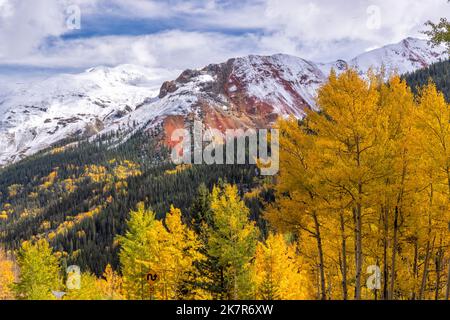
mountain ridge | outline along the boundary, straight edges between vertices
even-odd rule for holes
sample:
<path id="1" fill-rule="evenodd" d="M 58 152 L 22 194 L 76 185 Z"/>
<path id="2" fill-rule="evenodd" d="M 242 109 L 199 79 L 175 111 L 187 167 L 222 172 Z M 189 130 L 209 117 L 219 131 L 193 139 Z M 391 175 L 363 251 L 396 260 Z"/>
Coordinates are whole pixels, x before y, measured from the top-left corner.
<path id="1" fill-rule="evenodd" d="M 447 57 L 444 47 L 431 48 L 425 40 L 408 38 L 403 41 L 364 53 L 348 61 L 340 60 L 329 63 L 318 63 L 285 54 L 277 54 L 270 56 L 251 55 L 232 59 L 220 64 L 211 64 L 203 69 L 185 70 L 175 80 L 167 81 L 175 74 L 162 69 L 150 70 L 138 66 L 124 65 L 112 68 L 104 67 L 95 67 L 75 75 L 59 75 L 19 89 L 0 100 L 0 144 L 5 147 L 0 151 L 0 166 L 15 162 L 68 138 L 81 139 L 117 131 L 133 133 L 139 130 L 154 130 L 163 131 L 167 144 L 172 131 L 186 125 L 187 120 L 200 119 L 207 126 L 223 130 L 231 128 L 269 127 L 278 116 L 292 115 L 301 118 L 307 109 L 316 109 L 315 96 L 318 89 L 326 80 L 332 67 L 339 73 L 350 67 L 357 69 L 363 75 L 370 68 L 380 69 L 384 65 L 388 74 L 395 72 L 402 74 L 420 69 Z"/>

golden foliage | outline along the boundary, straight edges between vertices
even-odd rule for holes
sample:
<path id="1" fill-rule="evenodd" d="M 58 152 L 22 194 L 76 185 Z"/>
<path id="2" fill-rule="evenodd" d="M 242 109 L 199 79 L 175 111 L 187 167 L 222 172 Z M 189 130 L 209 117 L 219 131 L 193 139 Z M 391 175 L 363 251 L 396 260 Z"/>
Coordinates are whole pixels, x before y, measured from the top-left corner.
<path id="1" fill-rule="evenodd" d="M 0 250 L 0 300 L 10 300 L 14 298 L 12 287 L 13 283 L 15 279 L 14 270 L 13 268 L 14 266 L 12 261 L 6 258 L 5 254 Z"/>
<path id="2" fill-rule="evenodd" d="M 297 249 L 295 244 L 288 245 L 282 234 L 270 234 L 265 243 L 260 242 L 257 246 L 254 265 L 253 280 L 255 284 L 256 299 L 269 300 L 299 300 L 312 299 L 311 289 L 309 275 L 309 271 L 306 264 L 301 263 L 301 259 L 297 254 Z"/>
<path id="3" fill-rule="evenodd" d="M 365 81 L 352 69 L 337 76 L 332 72 L 328 83 L 319 90 L 318 102 L 321 113 L 309 112 L 305 120 L 299 121 L 295 119 L 281 120 L 278 124 L 280 131 L 280 173 L 276 186 L 277 202 L 267 210 L 266 216 L 273 227 L 282 232 L 293 232 L 299 239 L 299 251 L 313 269 L 317 297 L 338 299 L 361 298 L 407 299 L 442 298 L 445 292 L 445 263 L 449 257 L 448 223 L 450 219 L 450 107 L 432 83 L 423 88 L 417 102 L 405 83 L 395 76 L 387 84 L 370 73 Z M 371 266 L 378 266 L 383 272 L 381 287 L 374 291 L 365 285 L 369 278 L 364 272 Z M 439 271 L 431 272 L 433 258 Z"/>

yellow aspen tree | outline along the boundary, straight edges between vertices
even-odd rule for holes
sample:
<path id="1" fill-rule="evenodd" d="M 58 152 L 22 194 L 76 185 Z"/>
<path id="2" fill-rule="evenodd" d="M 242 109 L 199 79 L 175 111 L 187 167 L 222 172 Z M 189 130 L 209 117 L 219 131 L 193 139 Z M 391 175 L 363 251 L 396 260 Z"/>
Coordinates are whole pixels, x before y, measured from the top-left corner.
<path id="1" fill-rule="evenodd" d="M 289 245 L 282 234 L 270 234 L 265 242 L 259 242 L 257 246 L 254 264 L 253 280 L 255 284 L 255 293 L 256 299 L 267 300 L 303 300 L 312 298 L 308 270 L 303 269 L 304 264 L 300 263 L 300 258 L 297 254 L 297 249 L 295 244 Z"/>
<path id="2" fill-rule="evenodd" d="M 33 243 L 25 241 L 17 255 L 17 261 L 20 272 L 18 282 L 15 286 L 16 295 L 18 299 L 33 300 L 51 300 L 55 298 L 51 291 L 58 291 L 62 289 L 62 283 L 60 275 L 60 267 L 58 259 L 55 256 L 52 249 L 44 238 Z"/>
<path id="3" fill-rule="evenodd" d="M 374 226 L 377 218 L 381 225 L 374 232 L 380 234 L 381 229 L 383 251 L 381 257 L 377 254 L 378 266 L 382 260 L 384 275 L 382 298 L 387 299 L 394 299 L 394 293 L 400 291 L 395 287 L 399 284 L 396 278 L 397 274 L 398 254 L 400 246 L 401 235 L 405 233 L 401 228 L 406 226 L 405 222 L 411 214 L 415 214 L 414 210 L 410 211 L 411 203 L 411 197 L 414 192 L 416 160 L 413 145 L 414 141 L 413 128 L 414 98 L 411 91 L 407 86 L 398 76 L 394 76 L 386 83 L 380 83 L 380 126 L 379 135 L 384 135 L 384 143 L 378 145 L 380 158 L 384 159 L 378 182 L 374 186 L 373 208 L 381 214 L 372 216 Z"/>
<path id="4" fill-rule="evenodd" d="M 156 285 L 161 299 L 167 300 L 188 299 L 205 299 L 209 296 L 203 291 L 195 286 L 198 274 L 196 270 L 196 263 L 203 261 L 205 258 L 200 252 L 201 243 L 194 231 L 182 222 L 182 214 L 180 210 L 172 206 L 164 221 L 165 231 L 159 234 L 158 243 L 159 251 L 152 254 L 155 256 L 155 263 L 151 264 L 152 269 L 161 274 L 161 281 Z"/>
<path id="5" fill-rule="evenodd" d="M 429 206 L 427 224 L 425 258 L 422 276 L 422 281 L 419 294 L 419 298 L 425 298 L 426 287 L 429 276 L 430 260 L 433 255 L 441 261 L 437 266 L 439 271 L 444 259 L 449 260 L 448 249 L 444 253 L 442 248 L 448 248 L 449 243 L 448 226 L 450 219 L 450 106 L 446 102 L 442 93 L 438 92 L 434 84 L 430 83 L 420 90 L 419 105 L 417 112 L 416 126 L 419 133 L 419 142 L 422 153 L 422 161 L 428 177 L 428 185 L 427 190 Z M 435 298 L 440 298 L 441 281 L 440 276 L 445 274 L 440 273 L 435 275 Z M 448 279 L 446 284 L 441 287 L 449 287 Z"/>
<path id="6" fill-rule="evenodd" d="M 100 280 L 103 293 L 105 299 L 110 300 L 123 300 L 123 282 L 121 276 L 116 272 L 112 268 L 108 263 L 103 274 L 103 279 Z"/>
<path id="7" fill-rule="evenodd" d="M 280 173 L 275 187 L 277 202 L 268 210 L 266 217 L 272 226 L 282 231 L 293 232 L 300 236 L 303 234 L 314 239 L 316 243 L 316 258 L 319 275 L 319 296 L 322 300 L 326 300 L 325 258 L 324 260 L 323 240 L 321 226 L 325 219 L 325 213 L 321 206 L 324 200 L 322 184 L 320 180 L 320 154 L 317 148 L 317 137 L 311 133 L 306 123 L 300 123 L 295 119 L 279 120 L 277 127 L 280 131 Z"/>
<path id="8" fill-rule="evenodd" d="M 437 91 L 436 86 L 432 82 L 422 89 L 420 93 L 419 106 L 417 114 L 417 126 L 422 134 L 421 145 L 427 159 L 435 165 L 437 172 L 437 177 L 439 184 L 445 186 L 445 190 L 439 191 L 445 193 L 450 202 L 450 105 L 446 102 L 443 94 Z"/>
<path id="9" fill-rule="evenodd" d="M 89 273 L 82 273 L 80 281 L 80 288 L 73 289 L 67 290 L 67 293 L 63 297 L 64 300 L 106 300 L 107 298 L 103 289 L 103 280 L 99 279 L 94 275 Z"/>
<path id="10" fill-rule="evenodd" d="M 127 299 L 136 300 L 146 300 L 151 298 L 151 288 L 146 280 L 146 276 L 149 270 L 148 263 L 156 258 L 151 254 L 157 251 L 158 240 L 158 233 L 164 232 L 161 224 L 156 220 L 155 215 L 151 210 L 146 209 L 143 203 L 138 205 L 137 211 L 131 211 L 129 220 L 127 222 L 127 230 L 124 236 L 119 236 L 117 239 L 121 246 L 119 257 L 123 279 L 123 286 L 125 295 Z"/>
<path id="11" fill-rule="evenodd" d="M 131 217 L 128 223 L 128 230 L 124 237 L 119 238 L 121 245 L 120 259 L 122 267 L 123 283 L 125 294 L 129 299 L 138 299 L 145 300 L 149 299 L 168 300 L 204 298 L 209 298 L 203 291 L 195 287 L 196 275 L 195 264 L 205 258 L 199 251 L 201 244 L 194 231 L 182 222 L 182 215 L 180 210 L 172 207 L 164 221 L 155 220 L 155 215 L 141 204 L 136 211 L 131 213 Z M 151 271 L 156 273 L 158 280 L 154 285 L 150 286 L 145 276 Z"/>
<path id="12" fill-rule="evenodd" d="M 215 187 L 212 192 L 211 197 L 211 215 L 212 225 L 207 228 L 207 247 L 208 255 L 217 261 L 218 265 L 222 270 L 223 274 L 224 287 L 226 291 L 223 298 L 236 300 L 252 298 L 252 294 L 253 290 L 251 280 L 251 261 L 254 256 L 258 234 L 258 230 L 253 222 L 249 221 L 249 210 L 241 199 L 238 193 L 237 187 L 226 184 L 223 188 Z"/>
<path id="13" fill-rule="evenodd" d="M 383 164 L 379 156 L 379 150 L 378 146 L 383 144 L 385 136 L 380 134 L 379 117 L 380 117 L 378 84 L 373 78 L 368 81 L 361 79 L 355 70 L 348 70 L 337 77 L 332 73 L 328 82 L 319 90 L 318 101 L 321 112 L 308 114 L 310 127 L 319 137 L 319 147 L 324 150 L 322 154 L 324 164 L 328 166 L 326 177 L 327 185 L 333 188 L 344 197 L 344 201 L 350 203 L 353 216 L 354 226 L 355 255 L 355 299 L 361 299 L 361 295 L 363 264 L 363 231 L 365 211 L 369 206 L 371 186 L 379 175 Z"/>
<path id="14" fill-rule="evenodd" d="M 13 283 L 15 279 L 13 262 L 7 258 L 3 251 L 0 251 L 0 300 L 10 300 L 14 298 L 12 287 Z"/>

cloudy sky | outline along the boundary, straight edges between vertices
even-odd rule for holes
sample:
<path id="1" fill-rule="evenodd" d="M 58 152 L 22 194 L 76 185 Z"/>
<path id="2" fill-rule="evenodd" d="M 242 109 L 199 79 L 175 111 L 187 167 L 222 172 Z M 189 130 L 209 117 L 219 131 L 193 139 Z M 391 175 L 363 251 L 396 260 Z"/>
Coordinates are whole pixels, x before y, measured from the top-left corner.
<path id="1" fill-rule="evenodd" d="M 45 0 L 0 0 L 0 72 L 11 77 L 19 73 L 29 73 L 74 72 L 98 65 L 138 64 L 154 68 L 180 69 L 198 67 L 211 63 L 224 61 L 231 57 L 253 54 L 287 53 L 316 61 L 326 62 L 340 58 L 347 59 L 367 50 L 399 41 L 408 36 L 420 36 L 425 20 L 438 20 L 441 16 L 450 15 L 450 4 L 445 0 L 274 0 Z"/>

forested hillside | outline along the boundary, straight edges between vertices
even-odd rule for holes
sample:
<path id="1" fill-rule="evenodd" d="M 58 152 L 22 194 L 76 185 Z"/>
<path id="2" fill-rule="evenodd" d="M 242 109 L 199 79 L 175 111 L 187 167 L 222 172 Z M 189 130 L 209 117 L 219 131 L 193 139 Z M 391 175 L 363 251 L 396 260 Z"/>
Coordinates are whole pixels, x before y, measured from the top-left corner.
<path id="1" fill-rule="evenodd" d="M 419 88 L 428 83 L 431 78 L 436 85 L 437 89 L 443 93 L 448 101 L 450 101 L 450 60 L 440 62 L 436 63 L 427 68 L 421 69 L 412 73 L 405 75 L 404 78 L 412 89 L 415 94 L 417 94 Z"/>
<path id="2" fill-rule="evenodd" d="M 116 268 L 118 261 L 117 248 L 114 244 L 114 239 L 117 234 L 123 234 L 126 220 L 130 211 L 135 208 L 138 202 L 143 202 L 155 212 L 158 218 L 163 218 L 172 204 L 183 210 L 185 220 L 189 221 L 190 207 L 200 184 L 205 184 L 209 189 L 221 179 L 239 185 L 241 189 L 250 188 L 254 183 L 256 166 L 184 166 L 176 167 L 167 160 L 167 152 L 154 143 L 152 135 L 141 132 L 125 143 L 114 147 L 115 135 L 103 137 L 93 142 L 85 142 L 67 147 L 56 147 L 34 156 L 0 171 L 0 242 L 8 249 L 18 249 L 23 240 L 46 238 L 62 257 L 65 263 L 79 265 L 84 269 L 101 274 L 108 263 Z M 257 203 L 253 214 L 258 215 Z"/>

